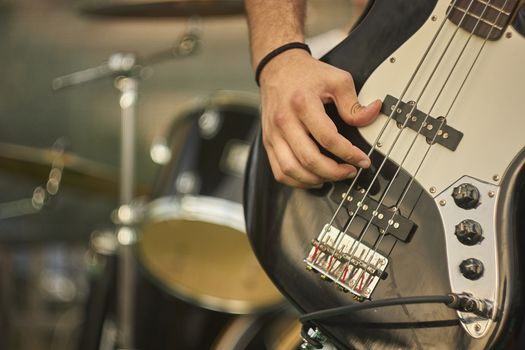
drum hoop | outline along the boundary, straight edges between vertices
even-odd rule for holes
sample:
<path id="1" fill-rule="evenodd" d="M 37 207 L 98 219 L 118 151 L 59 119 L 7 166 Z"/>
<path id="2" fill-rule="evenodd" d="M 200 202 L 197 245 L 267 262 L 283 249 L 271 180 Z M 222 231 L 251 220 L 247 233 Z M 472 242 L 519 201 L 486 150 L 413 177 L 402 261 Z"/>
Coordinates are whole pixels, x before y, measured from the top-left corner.
<path id="1" fill-rule="evenodd" d="M 174 195 L 176 196 L 163 197 L 156 199 L 149 204 L 148 217 L 148 222 L 154 221 L 177 220 L 200 221 L 227 227 L 234 229 L 242 233 L 246 233 L 244 216 L 242 204 L 221 198 L 205 196 L 183 195 Z"/>
<path id="2" fill-rule="evenodd" d="M 157 199 L 148 204 L 144 224 L 155 223 L 170 220 L 183 220 L 207 222 L 231 228 L 240 233 L 245 234 L 245 223 L 242 204 L 235 202 L 215 197 L 188 195 L 177 195 L 162 197 Z M 285 303 L 284 299 L 278 300 L 269 304 L 262 304 L 255 306 L 250 302 L 242 300 L 220 298 L 206 294 L 196 294 L 189 289 L 181 285 L 171 285 L 160 279 L 147 263 L 144 263 L 144 256 L 141 251 L 140 238 L 137 247 L 142 269 L 150 278 L 152 282 L 167 293 L 187 302 L 199 305 L 206 309 L 235 314 L 263 313 L 282 308 Z M 143 231 L 141 235 L 148 234 Z"/>
<path id="3" fill-rule="evenodd" d="M 174 120 L 176 121 L 198 110 L 205 109 L 237 108 L 237 107 L 253 109 L 254 112 L 259 113 L 260 107 L 260 99 L 258 95 L 252 92 L 229 90 L 218 90 L 207 96 L 201 96 L 195 97 L 183 104 L 175 114 Z"/>

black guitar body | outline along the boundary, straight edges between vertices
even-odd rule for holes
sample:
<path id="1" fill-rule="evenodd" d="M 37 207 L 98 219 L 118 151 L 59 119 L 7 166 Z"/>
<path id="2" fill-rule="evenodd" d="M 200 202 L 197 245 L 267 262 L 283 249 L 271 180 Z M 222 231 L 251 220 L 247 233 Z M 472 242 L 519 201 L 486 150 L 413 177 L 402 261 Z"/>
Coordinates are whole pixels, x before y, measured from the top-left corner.
<path id="1" fill-rule="evenodd" d="M 521 152 L 507 170 L 501 183 L 501 194 L 498 198 L 497 224 L 500 285 L 499 289 L 500 313 L 486 336 L 476 339 L 467 334 L 459 322 L 457 312 L 439 304 L 403 305 L 362 311 L 314 323 L 339 348 L 362 349 L 468 349 L 503 348 L 515 345 L 523 317 L 524 290 L 522 285 L 525 248 L 524 223 L 525 152 Z M 322 190 L 300 190 L 283 186 L 274 180 L 260 136 L 254 144 L 246 175 L 245 192 L 245 208 L 248 234 L 253 248 L 262 266 L 282 293 L 302 312 L 310 312 L 357 303 L 350 293 L 342 293 L 331 283 L 321 279 L 318 274 L 306 270 L 304 260 L 312 248 L 312 243 L 337 208 L 338 200 L 350 183 L 327 184 Z M 399 210 L 402 215 L 414 222 L 417 229 L 403 240 L 387 235 L 380 251 L 389 256 L 388 277 L 380 282 L 371 296 L 372 300 L 410 296 L 445 295 L 451 291 L 443 225 L 439 219 L 438 204 L 415 180 Z M 375 0 L 349 37 L 329 53 L 322 60 L 352 73 L 358 91 L 376 68 L 421 27 L 430 15 L 436 3 L 432 0 Z M 357 130 L 342 123 L 333 105 L 326 105 L 327 111 L 338 127 L 339 131 L 366 152 L 371 148 Z M 395 170 L 395 164 L 388 159 L 370 193 L 370 197 L 378 201 Z M 393 206 L 410 177 L 403 169 L 398 176 L 398 184 L 390 190 L 383 202 Z M 356 237 L 366 222 L 358 216 L 350 234 Z M 378 167 L 384 158 L 379 153 L 373 153 L 370 174 Z M 371 245 L 377 240 L 380 231 L 376 229 L 363 240 Z M 343 227 L 349 216 L 338 216 L 335 226 Z M 365 176 L 361 187 L 365 188 L 370 178 Z"/>

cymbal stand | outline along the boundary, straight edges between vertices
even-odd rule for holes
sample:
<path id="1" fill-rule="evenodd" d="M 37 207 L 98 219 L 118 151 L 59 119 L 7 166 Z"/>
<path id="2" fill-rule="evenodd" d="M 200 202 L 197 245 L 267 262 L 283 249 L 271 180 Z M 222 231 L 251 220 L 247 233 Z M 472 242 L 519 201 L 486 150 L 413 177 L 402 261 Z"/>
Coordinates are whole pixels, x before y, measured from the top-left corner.
<path id="1" fill-rule="evenodd" d="M 119 104 L 121 111 L 120 177 L 120 186 L 119 207 L 117 211 L 117 240 L 118 244 L 117 255 L 118 260 L 117 281 L 117 309 L 116 313 L 117 331 L 117 348 L 129 350 L 134 348 L 133 328 L 135 323 L 135 269 L 133 251 L 133 247 L 136 237 L 135 227 L 137 215 L 134 211 L 132 203 L 135 193 L 135 157 L 136 135 L 137 103 L 139 82 L 142 74 L 144 66 L 137 64 L 137 57 L 131 53 L 117 53 L 110 56 L 107 62 L 101 65 L 54 79 L 52 85 L 54 90 L 85 83 L 107 77 L 114 77 L 115 86 L 120 92 Z M 176 58 L 188 56 L 194 53 L 198 46 L 199 37 L 193 27 L 183 35 L 172 49 L 159 52 L 144 60 L 146 64 L 159 62 L 168 58 Z"/>
<path id="2" fill-rule="evenodd" d="M 116 86 L 120 93 L 121 122 L 120 177 L 120 205 L 118 212 L 119 226 L 117 232 L 117 240 L 119 244 L 118 252 L 117 291 L 117 345 L 123 349 L 133 349 L 134 342 L 133 337 L 135 289 L 135 270 L 132 246 L 135 242 L 135 235 L 133 216 L 130 205 L 134 197 L 135 181 L 135 155 L 137 103 L 138 91 L 138 79 L 130 75 L 116 80 Z"/>

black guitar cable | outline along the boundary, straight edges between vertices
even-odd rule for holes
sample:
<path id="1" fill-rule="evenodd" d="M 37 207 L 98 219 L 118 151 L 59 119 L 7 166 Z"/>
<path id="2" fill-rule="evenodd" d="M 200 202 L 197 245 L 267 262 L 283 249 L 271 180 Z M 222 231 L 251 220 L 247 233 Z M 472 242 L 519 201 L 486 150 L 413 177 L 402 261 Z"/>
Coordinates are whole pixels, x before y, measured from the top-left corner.
<path id="1" fill-rule="evenodd" d="M 454 293 L 446 295 L 422 296 L 402 297 L 376 300 L 312 312 L 303 314 L 298 319 L 304 324 L 301 332 L 302 338 L 316 348 L 321 345 L 320 342 L 314 339 L 308 335 L 308 329 L 313 328 L 311 321 L 316 321 L 328 318 L 350 314 L 359 311 L 369 309 L 400 305 L 443 303 L 448 307 L 460 311 L 469 312 L 486 319 L 493 318 L 493 310 L 492 303 L 488 300 L 476 298 L 467 293 L 458 294 Z"/>
<path id="2" fill-rule="evenodd" d="M 303 322 L 328 318 L 347 314 L 366 309 L 376 308 L 399 305 L 419 304 L 442 303 L 448 306 L 455 301 L 453 294 L 447 295 L 425 296 L 419 296 L 395 298 L 375 300 L 372 301 L 355 304 L 307 313 L 299 317 L 300 321 Z"/>

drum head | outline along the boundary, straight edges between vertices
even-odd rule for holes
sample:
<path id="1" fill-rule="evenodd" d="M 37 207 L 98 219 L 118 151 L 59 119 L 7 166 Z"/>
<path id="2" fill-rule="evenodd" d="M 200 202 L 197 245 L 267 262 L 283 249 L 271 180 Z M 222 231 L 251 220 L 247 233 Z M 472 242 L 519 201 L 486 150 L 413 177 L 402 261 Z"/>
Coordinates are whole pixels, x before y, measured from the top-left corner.
<path id="1" fill-rule="evenodd" d="M 243 174 L 249 145 L 256 133 L 258 124 L 258 106 L 245 98 L 234 99 L 232 94 L 222 94 L 209 99 L 205 105 L 197 106 L 175 124 L 170 136 L 172 161 L 160 170 L 154 193 L 154 200 L 150 203 L 137 247 L 137 253 L 144 268 L 156 283 L 175 296 L 203 307 L 219 311 L 241 314 L 263 311 L 282 305 L 283 299 L 258 263 L 246 237 L 242 201 Z"/>
<path id="2" fill-rule="evenodd" d="M 252 252 L 245 233 L 220 225 L 200 221 L 180 220 L 166 220 L 147 224 L 144 228 L 143 238 L 140 246 L 142 258 L 150 273 L 168 289 L 185 299 L 215 310 L 237 313 L 248 313 L 270 307 L 281 301 L 281 296 L 261 269 Z"/>

